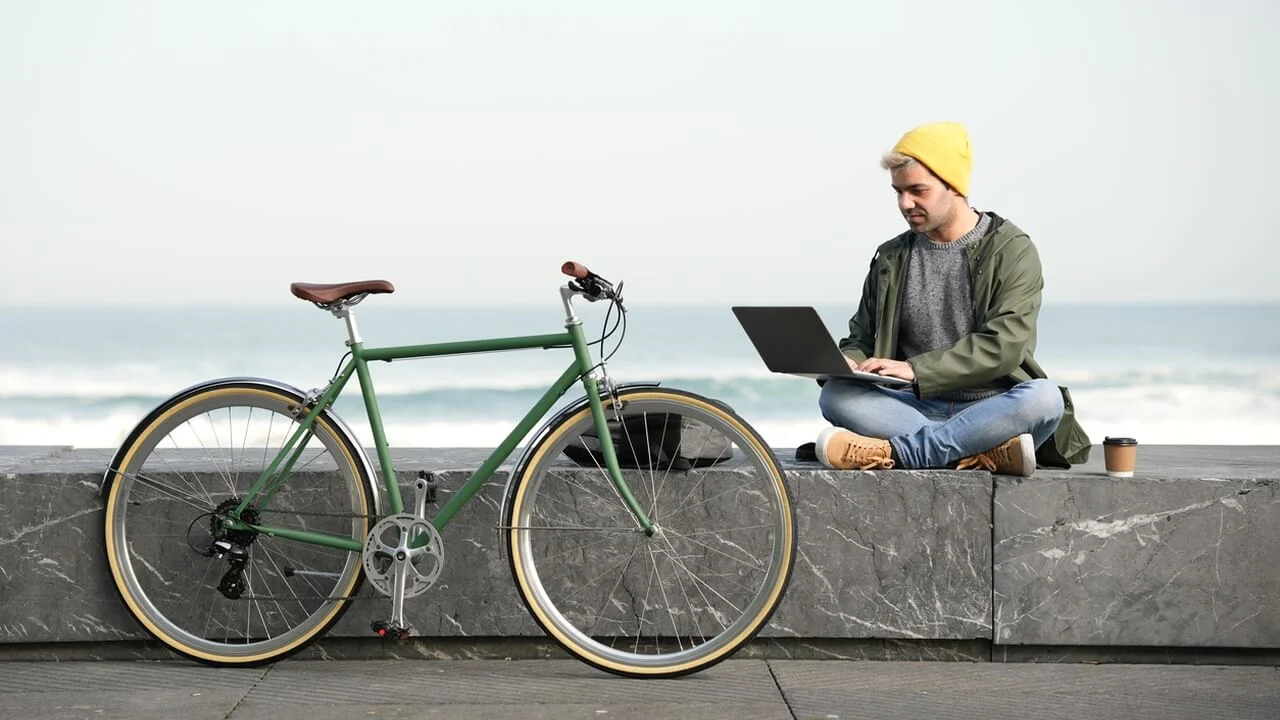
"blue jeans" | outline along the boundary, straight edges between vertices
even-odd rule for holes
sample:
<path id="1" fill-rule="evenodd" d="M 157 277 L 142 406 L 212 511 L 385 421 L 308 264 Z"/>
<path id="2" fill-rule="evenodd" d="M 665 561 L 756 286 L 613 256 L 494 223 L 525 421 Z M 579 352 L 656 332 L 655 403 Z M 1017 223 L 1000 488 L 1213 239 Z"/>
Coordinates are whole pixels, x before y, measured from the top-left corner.
<path id="1" fill-rule="evenodd" d="M 966 402 L 916 398 L 913 393 L 834 377 L 823 384 L 818 405 L 824 417 L 833 424 L 867 436 L 890 440 L 899 468 L 943 468 L 952 466 L 958 460 L 993 448 L 1022 433 L 1031 433 L 1037 448 L 1052 437 L 1064 413 L 1063 397 L 1056 384 L 1046 379 L 1036 379 L 1024 382 L 999 395 L 982 400 Z"/>

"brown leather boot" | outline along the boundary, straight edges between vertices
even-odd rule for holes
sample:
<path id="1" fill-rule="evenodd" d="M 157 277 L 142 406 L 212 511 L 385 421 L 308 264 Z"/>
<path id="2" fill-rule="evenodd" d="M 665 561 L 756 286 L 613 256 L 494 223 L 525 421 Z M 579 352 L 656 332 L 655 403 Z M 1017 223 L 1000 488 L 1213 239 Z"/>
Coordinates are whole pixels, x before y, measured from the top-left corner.
<path id="1" fill-rule="evenodd" d="M 962 470 L 975 469 L 986 470 L 992 473 L 1025 477 L 1031 477 L 1036 467 L 1034 440 L 1030 434 L 1024 433 L 1007 441 L 996 447 L 981 453 L 964 458 L 957 462 L 956 469 Z"/>
<path id="2" fill-rule="evenodd" d="M 890 443 L 886 440 L 864 436 L 842 428 L 832 427 L 821 432 L 815 444 L 815 451 L 819 460 L 824 466 L 835 469 L 859 469 L 863 470 L 892 468 L 895 464 Z"/>

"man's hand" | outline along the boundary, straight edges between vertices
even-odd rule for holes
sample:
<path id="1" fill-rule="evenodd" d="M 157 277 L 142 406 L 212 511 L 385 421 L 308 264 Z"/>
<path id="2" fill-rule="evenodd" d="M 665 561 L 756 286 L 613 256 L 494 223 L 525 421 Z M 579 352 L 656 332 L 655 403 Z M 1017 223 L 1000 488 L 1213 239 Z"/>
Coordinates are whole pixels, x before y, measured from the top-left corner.
<path id="1" fill-rule="evenodd" d="M 914 370 L 908 362 L 889 359 L 877 358 L 872 357 L 860 363 L 856 363 L 853 359 L 849 359 L 850 367 L 855 370 L 899 378 L 909 381 L 915 381 Z"/>

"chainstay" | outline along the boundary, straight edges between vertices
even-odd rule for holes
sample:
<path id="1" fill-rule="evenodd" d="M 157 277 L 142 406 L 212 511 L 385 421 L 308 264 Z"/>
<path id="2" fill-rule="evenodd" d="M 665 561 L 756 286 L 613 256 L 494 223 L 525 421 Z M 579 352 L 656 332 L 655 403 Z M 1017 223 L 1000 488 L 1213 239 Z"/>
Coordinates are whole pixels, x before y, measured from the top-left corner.
<path id="1" fill-rule="evenodd" d="M 242 595 L 239 599 L 246 600 L 279 600 L 283 601 L 304 600 L 321 600 L 325 601 L 366 599 L 380 597 L 380 595 L 310 596 Z M 278 510 L 259 511 L 263 514 L 275 514 L 320 517 L 339 517 L 343 518 L 380 519 L 379 516 L 364 514 L 314 512 Z"/>
<path id="2" fill-rule="evenodd" d="M 380 597 L 376 595 L 318 596 L 305 596 L 294 595 L 288 596 L 266 595 L 243 595 L 237 599 L 246 600 L 258 600 L 281 601 L 312 600 L 332 601 L 343 600 L 354 600 Z M 378 519 L 379 516 L 366 514 L 314 512 L 279 510 L 259 511 L 263 514 L 275 514 L 320 517 L 331 517 L 371 519 Z"/>

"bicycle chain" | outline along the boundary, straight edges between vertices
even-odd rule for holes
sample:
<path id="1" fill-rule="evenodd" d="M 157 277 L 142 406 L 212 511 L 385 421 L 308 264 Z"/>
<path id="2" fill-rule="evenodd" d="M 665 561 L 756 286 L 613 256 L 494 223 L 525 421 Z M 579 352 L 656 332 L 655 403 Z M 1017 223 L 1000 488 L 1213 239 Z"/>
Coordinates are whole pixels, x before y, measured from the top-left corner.
<path id="1" fill-rule="evenodd" d="M 238 599 L 243 600 L 281 600 L 285 601 L 308 600 L 352 600 L 374 598 L 379 597 L 374 595 L 364 596 L 360 596 L 356 595 L 350 596 L 326 597 L 316 596 L 270 596 L 243 595 Z"/>
<path id="2" fill-rule="evenodd" d="M 380 519 L 379 516 L 365 514 L 343 513 L 307 512 L 303 511 L 283 510 L 268 509 L 258 511 L 263 514 L 303 515 L 308 516 L 374 519 Z"/>

